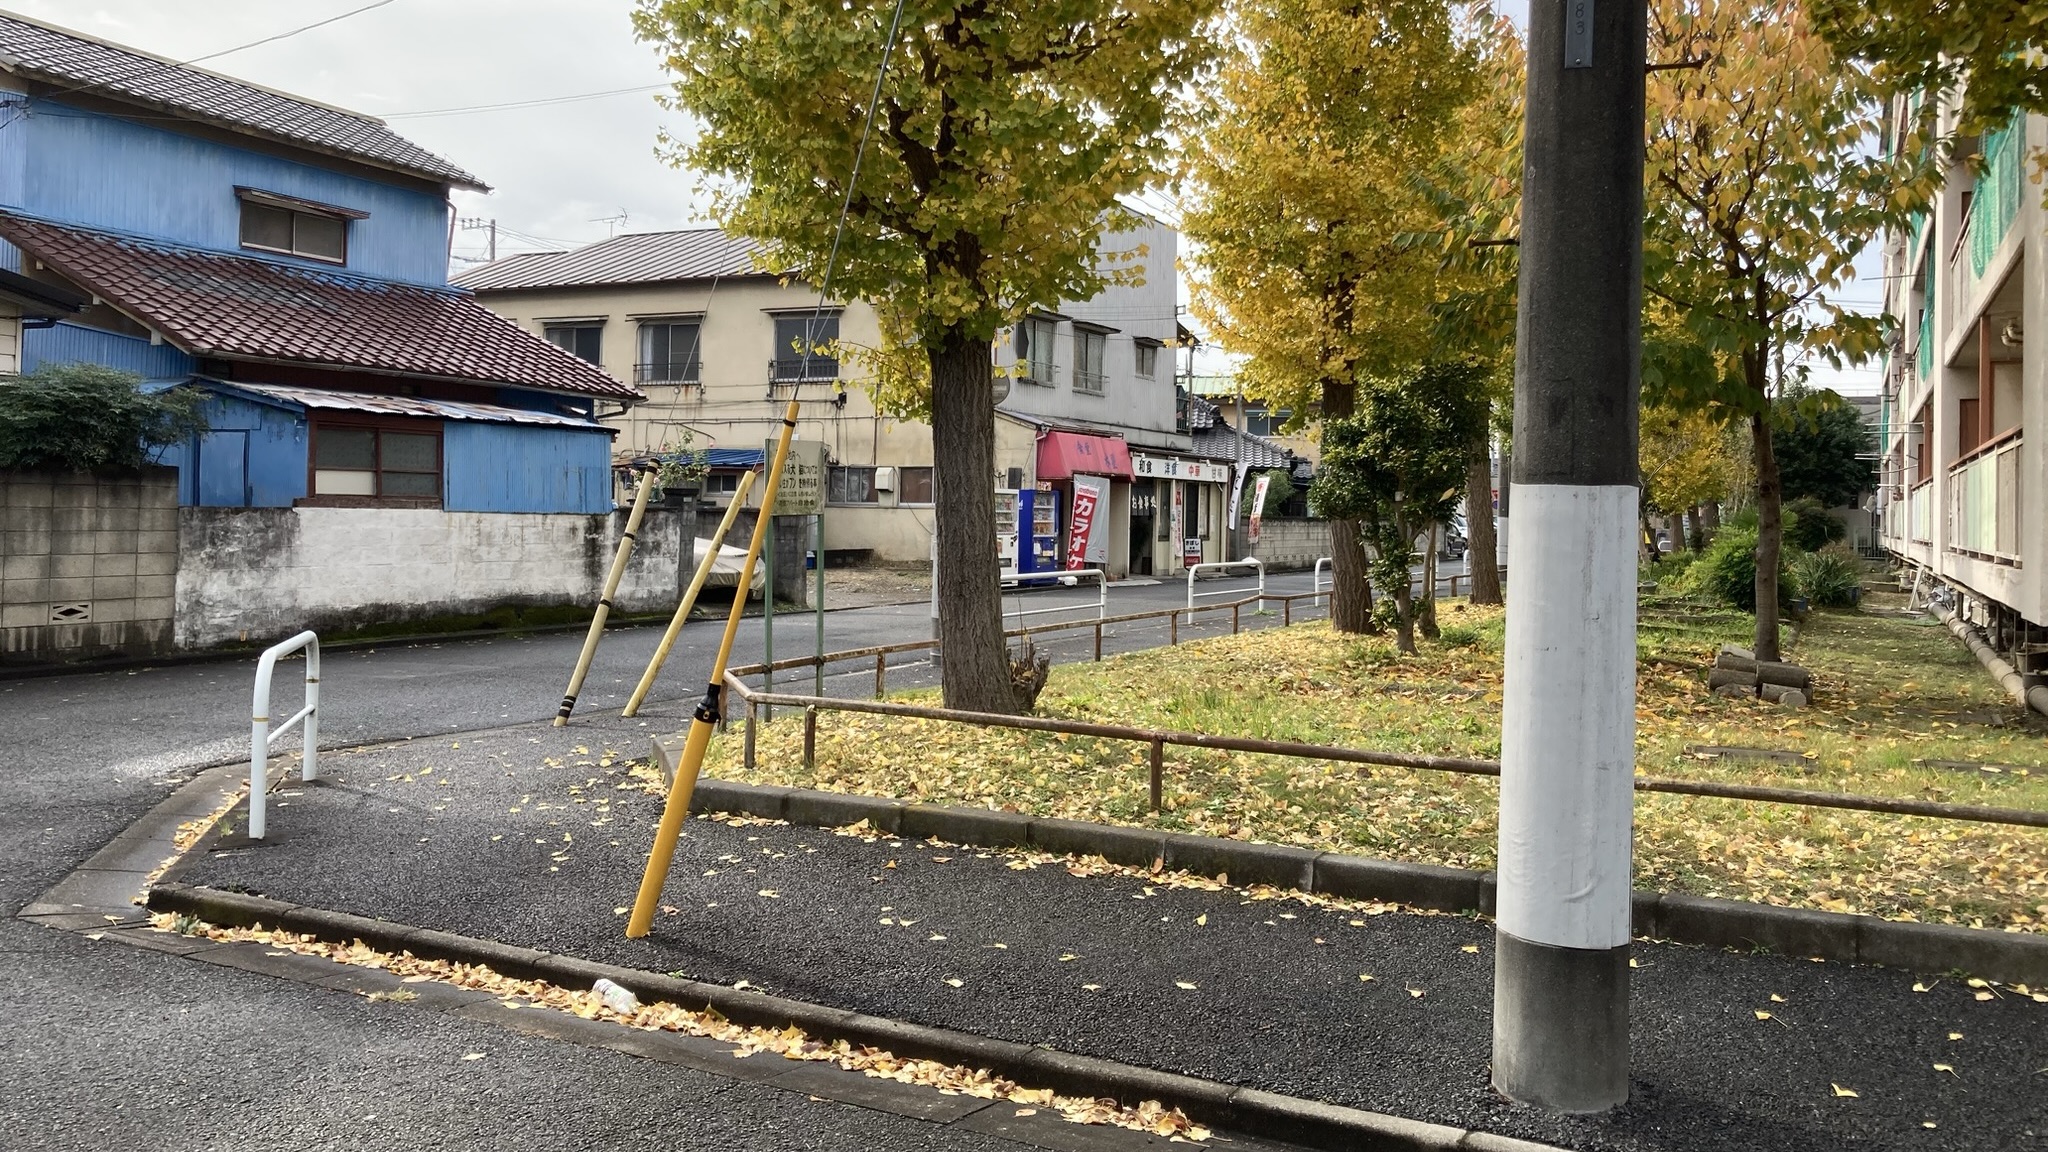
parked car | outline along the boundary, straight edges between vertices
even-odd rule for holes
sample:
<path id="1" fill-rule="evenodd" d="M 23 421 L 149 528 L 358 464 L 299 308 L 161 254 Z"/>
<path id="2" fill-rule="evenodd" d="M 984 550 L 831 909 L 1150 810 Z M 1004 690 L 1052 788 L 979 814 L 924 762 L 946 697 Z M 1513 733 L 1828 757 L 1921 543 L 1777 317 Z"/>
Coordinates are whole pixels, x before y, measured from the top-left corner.
<path id="1" fill-rule="evenodd" d="M 1453 516 L 1443 529 L 1440 539 L 1440 554 L 1443 559 L 1455 561 L 1464 558 L 1468 548 L 1465 522 L 1463 516 Z"/>

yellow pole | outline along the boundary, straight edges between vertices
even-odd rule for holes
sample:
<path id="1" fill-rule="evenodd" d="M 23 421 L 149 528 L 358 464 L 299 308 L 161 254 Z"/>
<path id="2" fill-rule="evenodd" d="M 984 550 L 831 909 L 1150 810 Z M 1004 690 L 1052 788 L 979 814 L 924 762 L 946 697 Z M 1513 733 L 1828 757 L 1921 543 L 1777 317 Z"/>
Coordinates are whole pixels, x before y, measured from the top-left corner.
<path id="1" fill-rule="evenodd" d="M 618 586 L 622 579 L 652 488 L 653 474 L 643 475 L 623 534 L 577 663 L 553 724 L 558 727 L 566 725 L 595 654 Z"/>
<path id="2" fill-rule="evenodd" d="M 627 938 L 642 938 L 648 934 L 662 886 L 667 876 L 709 740 L 720 718 L 723 680 L 744 610 L 754 568 L 759 559 L 770 525 L 799 408 L 797 400 L 791 400 L 786 410 L 760 510 L 726 627 L 711 671 L 706 693 L 696 709 L 627 929 Z"/>
<path id="3" fill-rule="evenodd" d="M 756 474 L 751 470 L 743 474 L 724 516 L 654 655 L 622 713 L 624 717 L 636 716 L 673 647 L 711 571 L 726 538 L 742 507 Z"/>

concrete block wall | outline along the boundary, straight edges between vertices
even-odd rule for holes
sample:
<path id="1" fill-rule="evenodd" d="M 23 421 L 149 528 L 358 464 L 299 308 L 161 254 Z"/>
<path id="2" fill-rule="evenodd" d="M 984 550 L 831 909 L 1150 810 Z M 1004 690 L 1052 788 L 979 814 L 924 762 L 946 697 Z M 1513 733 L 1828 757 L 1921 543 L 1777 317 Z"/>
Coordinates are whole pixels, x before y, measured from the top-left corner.
<path id="1" fill-rule="evenodd" d="M 595 606 L 628 516 L 624 509 L 608 515 L 468 513 L 406 508 L 295 508 L 261 509 L 188 507 L 179 510 L 180 565 L 176 589 L 176 644 L 185 649 L 273 641 L 307 628 L 331 634 L 383 624 L 475 614 L 504 606 Z M 613 606 L 615 614 L 671 611 L 680 592 L 682 513 L 650 508 Z"/>
<path id="2" fill-rule="evenodd" d="M 1254 556 L 1264 562 L 1268 571 L 1311 569 L 1318 558 L 1330 555 L 1329 523 L 1323 519 L 1286 517 L 1264 517 L 1261 523 L 1261 535 L 1256 547 L 1249 543 L 1248 519 L 1241 518 L 1237 529 L 1233 532 L 1232 557 Z"/>
<path id="3" fill-rule="evenodd" d="M 177 472 L 168 468 L 152 468 L 132 477 L 97 477 L 85 474 L 0 473 L 0 662 L 43 663 L 119 655 L 146 656 L 169 652 L 173 642 L 174 592 L 179 563 Z"/>

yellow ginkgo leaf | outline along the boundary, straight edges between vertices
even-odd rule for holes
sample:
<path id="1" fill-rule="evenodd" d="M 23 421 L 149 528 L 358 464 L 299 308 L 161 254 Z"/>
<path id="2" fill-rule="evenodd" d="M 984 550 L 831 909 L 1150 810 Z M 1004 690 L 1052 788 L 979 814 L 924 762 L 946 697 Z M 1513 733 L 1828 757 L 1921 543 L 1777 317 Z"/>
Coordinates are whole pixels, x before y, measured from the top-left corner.
<path id="1" fill-rule="evenodd" d="M 1859 1098 L 1860 1094 L 1855 1090 L 1843 1086 L 1837 1083 L 1831 1084 L 1835 1097 Z"/>
<path id="2" fill-rule="evenodd" d="M 1756 1010 L 1754 1013 L 1755 1018 L 1760 1021 L 1764 1021 L 1772 1019 L 1772 1013 L 1762 1010 Z"/>
<path id="3" fill-rule="evenodd" d="M 1193 990 L 1197 989 L 1198 985 L 1192 982 L 1180 981 L 1176 981 L 1176 987 L 1185 990 Z"/>

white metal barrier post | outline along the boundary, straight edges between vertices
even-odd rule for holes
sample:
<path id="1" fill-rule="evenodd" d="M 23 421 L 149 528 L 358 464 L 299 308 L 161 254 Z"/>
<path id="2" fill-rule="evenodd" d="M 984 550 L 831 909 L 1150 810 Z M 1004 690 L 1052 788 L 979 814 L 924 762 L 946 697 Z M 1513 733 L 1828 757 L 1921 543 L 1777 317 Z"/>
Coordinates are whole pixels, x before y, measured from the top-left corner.
<path id="1" fill-rule="evenodd" d="M 1044 577 L 1056 577 L 1063 586 L 1076 586 L 1080 577 L 1093 577 L 1098 585 L 1098 620 L 1107 616 L 1107 575 L 1104 569 L 1087 569 L 1065 570 L 1054 573 L 1044 573 Z M 1086 604 L 1030 609 L 1019 608 L 1004 614 L 1011 617 L 1021 617 L 1030 615 L 1065 612 L 1085 611 Z M 1025 578 L 1030 579 L 1040 578 L 1040 574 L 1026 574 Z"/>
<path id="2" fill-rule="evenodd" d="M 320 660 L 317 634 L 307 630 L 266 650 L 260 658 L 253 692 L 251 742 L 249 838 L 263 839 L 266 832 L 266 803 L 269 748 L 279 738 L 303 721 L 302 781 L 311 782 L 317 779 L 318 712 Z M 279 658 L 301 649 L 306 650 L 305 703 L 300 711 L 273 730 L 270 725 L 269 702 L 274 667 Z"/>
<path id="3" fill-rule="evenodd" d="M 1320 557 L 1315 561 L 1312 573 L 1312 599 L 1311 603 L 1320 606 L 1321 596 L 1325 588 L 1324 579 L 1324 574 L 1326 570 L 1332 571 L 1332 575 L 1329 586 L 1334 589 L 1333 562 L 1331 557 Z"/>
<path id="4" fill-rule="evenodd" d="M 1256 558 L 1249 558 L 1238 561 L 1208 562 L 1191 565 L 1187 571 L 1187 609 L 1192 610 L 1198 594 L 1193 590 L 1197 573 L 1203 570 L 1217 570 L 1234 568 L 1251 567 L 1256 569 L 1258 598 L 1262 605 L 1265 595 L 1265 569 L 1262 561 Z M 1228 595 L 1233 589 L 1199 594 L 1203 596 Z"/>

